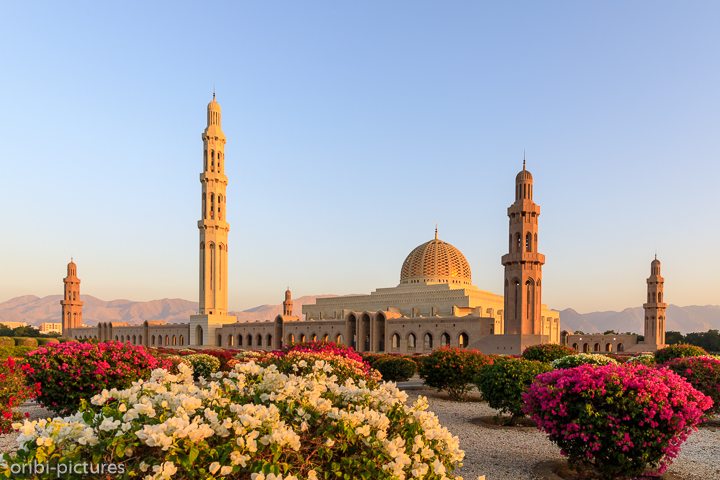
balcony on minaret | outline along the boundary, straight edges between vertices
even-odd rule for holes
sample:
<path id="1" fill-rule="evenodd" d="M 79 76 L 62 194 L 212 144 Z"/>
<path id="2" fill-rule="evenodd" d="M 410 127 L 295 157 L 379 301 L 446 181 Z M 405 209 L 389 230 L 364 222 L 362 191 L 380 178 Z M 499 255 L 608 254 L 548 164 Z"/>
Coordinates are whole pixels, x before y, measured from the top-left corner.
<path id="1" fill-rule="evenodd" d="M 545 255 L 540 253 L 532 252 L 517 252 L 503 255 L 500 262 L 504 265 L 515 263 L 523 262 L 530 263 L 536 263 L 545 264 Z"/>

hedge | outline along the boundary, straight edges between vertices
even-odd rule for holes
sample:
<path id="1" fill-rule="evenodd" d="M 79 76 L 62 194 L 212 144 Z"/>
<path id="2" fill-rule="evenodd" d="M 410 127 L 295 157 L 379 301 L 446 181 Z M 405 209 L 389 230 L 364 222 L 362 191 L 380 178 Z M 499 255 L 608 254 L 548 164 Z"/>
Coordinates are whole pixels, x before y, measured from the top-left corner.
<path id="1" fill-rule="evenodd" d="M 15 342 L 15 346 L 24 346 L 36 348 L 38 347 L 38 342 L 36 338 L 22 337 L 14 337 Z"/>

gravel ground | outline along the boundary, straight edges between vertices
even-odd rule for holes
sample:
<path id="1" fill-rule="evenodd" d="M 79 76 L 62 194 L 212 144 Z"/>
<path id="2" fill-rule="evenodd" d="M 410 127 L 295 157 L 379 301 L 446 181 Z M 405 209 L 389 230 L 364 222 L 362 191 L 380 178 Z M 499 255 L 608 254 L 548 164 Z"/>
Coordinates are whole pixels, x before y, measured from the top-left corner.
<path id="1" fill-rule="evenodd" d="M 437 393 L 434 389 L 420 388 L 407 391 L 409 402 L 414 402 L 420 394 L 428 398 L 429 410 L 437 414 L 441 423 L 460 439 L 460 446 L 466 454 L 463 466 L 454 472 L 468 480 L 476 480 L 478 476 L 485 475 L 487 480 L 529 480 L 538 479 L 530 472 L 536 463 L 546 460 L 561 459 L 558 448 L 548 440 L 542 432 L 536 430 L 514 431 L 487 428 L 470 422 L 478 417 L 493 415 L 498 413 L 479 400 L 478 394 L 471 394 L 468 402 L 460 403 L 449 401 L 446 395 Z M 720 428 L 704 428 L 691 434 L 669 471 L 687 480 L 705 480 L 720 479 Z M 19 410 L 30 413 L 30 420 L 53 416 L 35 403 L 27 403 Z M 18 433 L 0 435 L 0 452 L 11 452 L 17 449 L 16 440 Z"/>

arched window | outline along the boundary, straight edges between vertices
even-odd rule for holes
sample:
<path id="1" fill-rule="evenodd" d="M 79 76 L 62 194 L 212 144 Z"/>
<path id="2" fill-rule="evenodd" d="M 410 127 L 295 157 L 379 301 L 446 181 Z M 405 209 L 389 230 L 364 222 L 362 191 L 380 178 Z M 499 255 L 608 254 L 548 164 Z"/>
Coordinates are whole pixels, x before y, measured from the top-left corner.
<path id="1" fill-rule="evenodd" d="M 117 335 L 115 337 L 115 341 L 119 341 L 119 339 Z"/>
<path id="2" fill-rule="evenodd" d="M 234 346 L 234 337 L 231 333 L 229 336 L 228 334 L 228 346 Z"/>
<path id="3" fill-rule="evenodd" d="M 328 335 L 327 333 L 323 335 L 322 339 L 325 343 L 326 342 L 329 340 L 329 333 Z"/>
<path id="4" fill-rule="evenodd" d="M 467 334 L 465 333 L 461 333 L 458 338 L 458 346 L 461 348 L 465 348 L 467 347 L 469 342 L 469 338 Z"/>
<path id="5" fill-rule="evenodd" d="M 266 338 L 266 346 L 268 347 L 272 347 L 272 340 L 273 338 L 271 334 L 268 334 Z"/>
<path id="6" fill-rule="evenodd" d="M 424 336 L 424 349 L 429 350 L 433 348 L 433 339 L 431 334 L 427 333 Z"/>
<path id="7" fill-rule="evenodd" d="M 72 292 L 72 300 L 75 301 L 76 299 L 76 292 Z"/>
<path id="8" fill-rule="evenodd" d="M 154 347 L 155 343 L 155 337 L 153 334 L 151 337 L 151 345 L 153 345 Z"/>
<path id="9" fill-rule="evenodd" d="M 572 348 L 577 351 L 578 349 L 578 345 L 577 343 L 573 343 Z"/>
<path id="10" fill-rule="evenodd" d="M 289 334 L 287 343 L 289 344 L 293 344 L 295 343 L 295 339 L 294 334 Z"/>
<path id="11" fill-rule="evenodd" d="M 237 339 L 237 345 L 241 347 L 242 345 L 243 347 L 243 338 L 242 334 L 238 334 Z"/>
<path id="12" fill-rule="evenodd" d="M 222 205 L 223 197 L 222 195 L 218 195 L 218 204 L 217 208 L 218 214 L 218 220 L 222 220 Z"/>
<path id="13" fill-rule="evenodd" d="M 211 171 L 213 171 L 214 173 L 215 169 L 214 165 L 215 163 L 215 153 L 213 149 L 211 152 Z"/>
<path id="14" fill-rule="evenodd" d="M 305 334 L 301 334 L 300 337 L 300 343 L 302 343 L 306 342 L 306 339 Z"/>
<path id="15" fill-rule="evenodd" d="M 311 336 L 311 340 L 312 342 L 316 342 L 317 340 L 317 335 L 313 333 Z"/>
<path id="16" fill-rule="evenodd" d="M 653 302 L 654 304 L 657 300 L 656 294 L 657 293 L 653 292 Z"/>
<path id="17" fill-rule="evenodd" d="M 261 334 L 257 334 L 256 340 L 256 344 L 258 347 L 262 347 L 262 336 Z"/>
<path id="18" fill-rule="evenodd" d="M 172 338 L 172 345 L 175 346 L 177 345 L 177 342 L 176 335 L 173 335 Z"/>
<path id="19" fill-rule="evenodd" d="M 658 292 L 658 303 L 662 303 L 662 292 Z"/>
<path id="20" fill-rule="evenodd" d="M 407 341 L 408 339 L 408 349 L 415 349 L 416 339 L 415 335 L 412 333 L 411 332 L 408 336 Z"/>
<path id="21" fill-rule="evenodd" d="M 204 150 L 204 171 L 208 171 L 207 150 Z"/>
<path id="22" fill-rule="evenodd" d="M 218 334 L 218 346 L 222 347 L 222 335 L 220 334 Z"/>
<path id="23" fill-rule="evenodd" d="M 441 336 L 441 346 L 444 347 L 449 347 L 450 345 L 450 338 L 449 334 L 445 333 L 444 332 Z"/>
<path id="24" fill-rule="evenodd" d="M 344 339 L 342 334 L 338 334 L 336 338 L 336 343 L 339 344 L 343 344 Z"/>
<path id="25" fill-rule="evenodd" d="M 132 343 L 135 344 L 136 344 L 136 335 L 133 335 L 132 338 Z"/>
<path id="26" fill-rule="evenodd" d="M 512 253 L 513 241 L 512 234 L 510 234 L 509 237 L 509 252 Z"/>
<path id="27" fill-rule="evenodd" d="M 142 336 L 141 334 L 138 338 L 138 342 L 141 346 L 143 343 Z"/>
<path id="28" fill-rule="evenodd" d="M 588 343 L 585 343 L 583 346 L 583 352 L 585 353 L 589 353 L 589 347 Z"/>
<path id="29" fill-rule="evenodd" d="M 397 349 L 399 348 L 400 336 L 396 333 L 392 335 L 391 343 L 392 349 Z"/>
<path id="30" fill-rule="evenodd" d="M 595 343 L 594 346 L 594 352 L 600 352 L 600 345 L 599 343 Z"/>
<path id="31" fill-rule="evenodd" d="M 124 335 L 121 335 L 120 340 L 123 344 L 124 342 Z"/>
<path id="32" fill-rule="evenodd" d="M 521 235 L 522 234 L 518 233 L 516 235 L 516 245 L 515 252 L 521 252 Z"/>
<path id="33" fill-rule="evenodd" d="M 537 233 L 535 233 L 534 236 L 534 251 L 538 252 L 536 251 L 538 250 L 537 248 Z"/>
<path id="34" fill-rule="evenodd" d="M 196 346 L 201 346 L 203 345 L 203 341 L 204 333 L 202 327 L 203 326 L 197 325 L 196 327 L 196 331 L 195 336 Z"/>
<path id="35" fill-rule="evenodd" d="M 180 341 L 180 345 L 183 346 L 184 344 L 184 336 L 182 335 L 181 334 L 179 338 Z"/>
<path id="36" fill-rule="evenodd" d="M 247 336 L 247 345 L 248 347 L 252 346 L 252 337 L 249 333 Z"/>
<path id="37" fill-rule="evenodd" d="M 526 235 L 526 252 L 531 252 L 532 250 L 532 243 L 531 239 L 532 237 L 530 232 L 529 231 Z"/>
<path id="38" fill-rule="evenodd" d="M 617 348 L 617 352 L 620 353 L 618 352 L 622 352 L 624 351 L 624 347 L 622 343 L 618 343 Z"/>
<path id="39" fill-rule="evenodd" d="M 165 338 L 165 345 L 169 345 L 170 339 L 169 335 L 166 335 Z"/>
<path id="40" fill-rule="evenodd" d="M 213 218 L 214 218 L 215 214 L 214 215 L 215 209 L 215 197 L 214 193 L 211 193 L 210 196 L 210 217 Z"/>
<path id="41" fill-rule="evenodd" d="M 612 352 L 612 344 L 608 343 L 607 345 L 606 343 L 605 350 L 607 352 Z"/>

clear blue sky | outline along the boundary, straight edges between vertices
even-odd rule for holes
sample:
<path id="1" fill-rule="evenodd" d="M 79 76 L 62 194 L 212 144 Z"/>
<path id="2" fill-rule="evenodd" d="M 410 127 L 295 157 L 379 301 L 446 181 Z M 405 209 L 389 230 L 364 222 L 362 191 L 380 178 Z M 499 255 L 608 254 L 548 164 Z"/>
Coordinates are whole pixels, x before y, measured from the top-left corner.
<path id="1" fill-rule="evenodd" d="M 507 250 L 507 208 L 514 199 L 514 178 L 522 164 L 523 148 L 535 180 L 535 201 L 541 206 L 539 250 L 545 255 L 543 302 L 556 309 L 573 308 L 581 312 L 627 308 L 642 304 L 654 251 L 663 263 L 667 301 L 679 305 L 720 304 L 720 231 L 718 209 L 720 202 L 720 2 L 600 2 L 258 1 L 242 2 L 5 2 L 0 20 L 0 150 L 3 176 L 0 201 L 3 206 L 1 301 L 20 295 L 60 295 L 67 262 L 74 255 L 84 293 L 104 299 L 148 300 L 168 297 L 198 300 L 197 255 L 202 141 L 206 107 L 215 85 L 227 139 L 230 308 L 237 310 L 281 301 L 287 284 L 295 295 L 363 293 L 398 284 L 402 261 L 414 247 L 431 239 L 437 220 L 441 238 L 460 249 L 469 261 L 475 286 L 501 294 L 503 274 L 500 258 Z"/>

